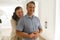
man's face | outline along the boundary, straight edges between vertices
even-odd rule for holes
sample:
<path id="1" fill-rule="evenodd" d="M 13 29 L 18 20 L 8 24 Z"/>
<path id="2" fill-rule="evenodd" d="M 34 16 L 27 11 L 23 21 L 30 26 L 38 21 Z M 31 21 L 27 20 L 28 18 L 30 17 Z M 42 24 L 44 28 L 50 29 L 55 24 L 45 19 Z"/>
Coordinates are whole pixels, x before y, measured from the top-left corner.
<path id="1" fill-rule="evenodd" d="M 28 14 L 31 15 L 32 15 L 35 10 L 35 5 L 31 3 L 29 5 L 28 3 L 27 10 Z"/>

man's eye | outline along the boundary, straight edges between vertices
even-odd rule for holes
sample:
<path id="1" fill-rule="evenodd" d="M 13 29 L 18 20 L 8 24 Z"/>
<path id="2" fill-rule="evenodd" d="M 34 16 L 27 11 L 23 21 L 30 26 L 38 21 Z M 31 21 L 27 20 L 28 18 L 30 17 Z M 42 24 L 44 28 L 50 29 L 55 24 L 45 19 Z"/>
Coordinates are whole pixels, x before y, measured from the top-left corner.
<path id="1" fill-rule="evenodd" d="M 28 7 L 31 8 L 33 7 Z"/>
<path id="2" fill-rule="evenodd" d="M 22 12 L 17 12 L 20 13 Z"/>

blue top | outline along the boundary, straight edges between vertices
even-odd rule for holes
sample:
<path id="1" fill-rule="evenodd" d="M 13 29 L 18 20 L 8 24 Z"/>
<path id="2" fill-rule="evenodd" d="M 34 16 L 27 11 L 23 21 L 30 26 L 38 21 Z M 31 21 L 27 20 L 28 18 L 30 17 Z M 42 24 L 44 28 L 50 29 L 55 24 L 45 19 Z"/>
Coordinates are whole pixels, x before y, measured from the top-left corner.
<path id="1" fill-rule="evenodd" d="M 37 32 L 39 28 L 40 30 L 41 26 L 40 21 L 36 16 L 33 15 L 32 19 L 30 18 L 28 14 L 26 15 L 22 18 L 20 19 L 16 28 L 16 30 L 24 32 L 30 34 L 34 32 Z M 25 40 L 33 40 L 30 38 L 22 38 Z M 34 40 L 36 40 L 35 38 Z"/>

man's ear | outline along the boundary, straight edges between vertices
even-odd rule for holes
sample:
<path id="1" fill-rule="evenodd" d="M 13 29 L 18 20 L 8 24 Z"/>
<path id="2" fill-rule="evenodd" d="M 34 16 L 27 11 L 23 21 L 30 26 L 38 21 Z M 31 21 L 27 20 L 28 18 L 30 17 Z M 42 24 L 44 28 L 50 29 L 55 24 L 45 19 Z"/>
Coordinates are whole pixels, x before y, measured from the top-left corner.
<path id="1" fill-rule="evenodd" d="M 29 7 L 26 7 L 26 11 L 28 8 Z"/>
<path id="2" fill-rule="evenodd" d="M 27 10 L 27 7 L 26 8 Z"/>

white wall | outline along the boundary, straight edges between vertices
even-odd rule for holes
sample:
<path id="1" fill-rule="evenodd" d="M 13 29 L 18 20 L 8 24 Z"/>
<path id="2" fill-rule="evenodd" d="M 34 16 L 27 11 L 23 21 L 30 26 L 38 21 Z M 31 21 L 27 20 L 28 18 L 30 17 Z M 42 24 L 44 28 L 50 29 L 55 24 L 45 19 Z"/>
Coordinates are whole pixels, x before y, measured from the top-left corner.
<path id="1" fill-rule="evenodd" d="M 39 7 L 39 15 L 41 22 L 43 30 L 42 37 L 46 38 L 46 40 L 53 40 L 54 39 L 55 27 L 55 0 L 40 0 L 39 4 L 40 2 Z M 45 28 L 46 24 L 45 26 L 45 21 L 47 21 L 47 29 Z"/>

